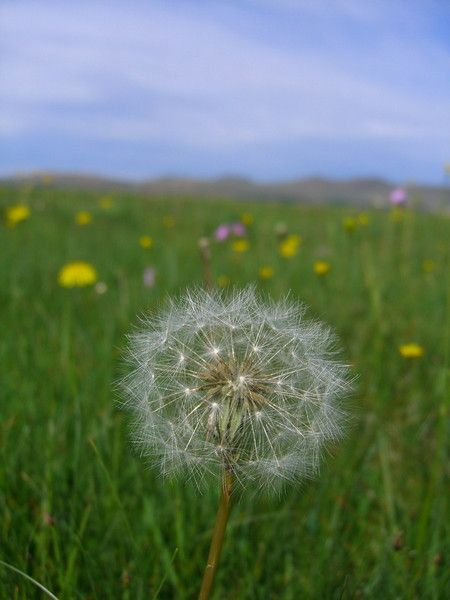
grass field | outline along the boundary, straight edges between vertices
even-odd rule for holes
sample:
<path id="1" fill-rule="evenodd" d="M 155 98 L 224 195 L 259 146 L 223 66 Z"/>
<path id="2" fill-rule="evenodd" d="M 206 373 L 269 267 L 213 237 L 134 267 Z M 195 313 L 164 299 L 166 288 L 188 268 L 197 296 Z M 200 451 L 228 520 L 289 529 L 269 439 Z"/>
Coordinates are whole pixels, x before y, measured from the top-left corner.
<path id="1" fill-rule="evenodd" d="M 242 495 L 231 516 L 214 595 L 218 599 L 296 600 L 302 598 L 449 599 L 450 595 L 449 420 L 445 377 L 448 364 L 449 319 L 448 298 L 449 220 L 441 216 L 411 212 L 368 211 L 361 219 L 355 209 L 180 199 L 145 199 L 117 193 L 108 207 L 94 192 L 60 191 L 45 186 L 31 190 L 0 189 L 0 209 L 25 201 L 31 209 L 30 217 L 12 227 L 1 225 L 0 294 L 1 327 L 0 348 L 1 383 L 0 394 L 0 559 L 41 583 L 60 599 L 196 598 L 216 511 L 219 489 L 203 495 L 183 484 L 162 482 L 130 449 L 125 415 L 116 409 L 112 383 L 119 377 L 125 335 L 143 311 L 154 310 L 167 295 L 202 281 L 196 241 L 203 235 L 211 235 L 219 223 L 239 220 L 241 213 L 250 213 L 255 221 L 248 227 L 249 249 L 238 254 L 228 243 L 212 242 L 213 278 L 239 286 L 251 281 L 277 298 L 288 290 L 310 306 L 309 315 L 330 323 L 341 338 L 345 359 L 353 365 L 359 379 L 351 402 L 354 418 L 348 435 L 325 462 L 319 478 L 274 499 Z M 93 287 L 66 289 L 57 284 L 60 267 L 75 259 L 92 263 L 108 291 L 101 293 Z M 0 565 L 0 599 L 43 598 L 36 585 L 6 566 Z M 281 221 L 303 241 L 292 258 L 280 257 L 274 226 Z M 400 344 L 417 343 L 425 350 L 423 356 L 410 359 L 399 354 Z M 157 269 L 154 287 L 143 286 L 143 270 L 150 265 Z M 312 268 L 318 258 L 332 265 L 328 274 L 319 277 Z M 83 210 L 93 215 L 90 224 L 77 225 L 74 214 Z M 264 265 L 274 268 L 274 276 L 261 281 L 257 271 Z M 153 238 L 153 248 L 142 248 L 138 239 L 145 234 Z M 356 228 L 350 233 L 342 221 L 355 216 Z"/>

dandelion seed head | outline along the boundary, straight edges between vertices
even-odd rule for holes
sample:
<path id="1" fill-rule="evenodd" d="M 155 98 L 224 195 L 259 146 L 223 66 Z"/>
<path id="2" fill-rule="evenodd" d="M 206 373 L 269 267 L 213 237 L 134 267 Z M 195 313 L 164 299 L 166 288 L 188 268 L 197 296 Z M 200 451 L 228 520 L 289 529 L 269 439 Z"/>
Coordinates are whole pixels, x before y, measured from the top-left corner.
<path id="1" fill-rule="evenodd" d="M 199 290 L 189 291 L 180 299 L 170 301 L 166 309 L 155 316 L 143 319 L 141 330 L 130 336 L 127 358 L 132 370 L 122 381 L 125 408 L 133 415 L 133 438 L 140 450 L 164 475 L 185 474 L 199 485 L 212 476 L 220 477 L 224 468 L 232 469 L 239 484 L 270 489 L 311 476 L 317 471 L 321 452 L 327 443 L 337 440 L 342 434 L 347 415 L 341 401 L 350 389 L 347 367 L 336 360 L 334 337 L 326 326 L 305 320 L 303 307 L 287 299 L 276 303 L 260 298 L 252 287 L 226 294 Z"/>

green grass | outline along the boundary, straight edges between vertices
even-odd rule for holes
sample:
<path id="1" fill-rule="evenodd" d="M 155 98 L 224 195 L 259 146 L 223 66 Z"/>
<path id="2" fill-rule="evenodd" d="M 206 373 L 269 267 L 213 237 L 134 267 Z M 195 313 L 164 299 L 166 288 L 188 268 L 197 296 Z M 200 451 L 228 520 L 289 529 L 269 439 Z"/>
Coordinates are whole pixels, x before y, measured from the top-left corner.
<path id="1" fill-rule="evenodd" d="M 129 447 L 126 417 L 115 408 L 112 384 L 121 371 L 120 356 L 125 334 L 143 311 L 154 310 L 167 295 L 202 281 L 196 241 L 202 235 L 210 235 L 219 222 L 236 220 L 243 211 L 253 214 L 249 251 L 237 257 L 227 244 L 212 244 L 213 276 L 226 275 L 238 286 L 253 281 L 277 298 L 288 290 L 310 306 L 310 316 L 322 318 L 339 332 L 345 356 L 358 374 L 357 389 L 351 402 L 354 419 L 348 436 L 326 460 L 319 478 L 273 499 L 242 495 L 232 511 L 214 597 L 230 599 L 369 598 L 449 598 L 450 594 L 449 438 L 449 417 L 445 377 L 448 364 L 448 257 L 449 221 L 442 216 L 408 212 L 396 223 L 386 211 L 369 212 L 369 224 L 348 235 L 341 221 L 353 212 L 343 208 L 171 199 L 146 200 L 128 194 L 114 195 L 112 208 L 102 210 L 94 193 L 56 190 L 44 187 L 31 190 L 0 190 L 1 209 L 25 199 L 32 209 L 31 217 L 13 228 L 1 226 L 0 305 L 1 321 L 0 354 L 1 377 L 0 398 L 0 559 L 38 581 L 61 599 L 196 598 L 218 501 L 218 489 L 202 495 L 183 484 L 162 482 Z M 56 284 L 59 267 L 75 259 L 91 261 L 109 290 L 101 296 L 91 288 L 66 290 Z M 42 598 L 42 592 L 22 575 L 0 564 L 0 599 Z M 304 239 L 298 254 L 289 261 L 278 256 L 274 225 L 281 220 Z M 416 341 L 426 349 L 422 359 L 401 358 L 399 344 Z M 149 264 L 158 269 L 155 288 L 142 286 L 142 271 Z M 313 274 L 312 263 L 323 257 L 333 266 L 324 279 Z M 91 210 L 93 222 L 83 228 L 73 222 L 76 210 Z M 276 274 L 269 281 L 258 281 L 258 267 L 272 265 Z M 152 235 L 156 246 L 146 251 L 137 244 L 140 234 Z M 435 261 L 435 272 L 425 273 L 422 264 L 426 258 Z M 175 227 L 167 229 L 162 225 L 164 215 L 175 217 Z"/>

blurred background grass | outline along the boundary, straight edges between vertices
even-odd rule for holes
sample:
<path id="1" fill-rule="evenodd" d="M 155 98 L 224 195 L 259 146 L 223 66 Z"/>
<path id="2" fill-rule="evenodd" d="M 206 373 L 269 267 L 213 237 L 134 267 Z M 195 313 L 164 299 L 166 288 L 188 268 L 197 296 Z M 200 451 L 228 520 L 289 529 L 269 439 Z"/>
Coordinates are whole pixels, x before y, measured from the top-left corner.
<path id="1" fill-rule="evenodd" d="M 326 461 L 319 479 L 289 491 L 279 499 L 242 497 L 233 509 L 214 598 L 264 599 L 331 598 L 450 598 L 448 475 L 448 409 L 445 378 L 448 365 L 448 217 L 405 210 L 370 210 L 361 215 L 353 209 L 270 203 L 243 203 L 175 198 L 146 199 L 116 192 L 106 204 L 99 193 L 42 187 L 31 189 L 0 189 L 0 209 L 25 201 L 31 209 L 30 217 L 13 227 L 1 226 L 0 308 L 1 312 L 0 364 L 1 368 L 0 558 L 39 581 L 60 598 L 192 598 L 196 595 L 207 553 L 219 491 L 202 495 L 181 483 L 164 483 L 135 456 L 127 440 L 126 417 L 115 408 L 112 384 L 119 375 L 124 336 L 144 311 L 153 311 L 166 296 L 202 281 L 197 245 L 199 236 L 211 236 L 220 223 L 238 221 L 247 214 L 249 248 L 241 254 L 232 250 L 230 242 L 211 242 L 213 278 L 237 286 L 252 282 L 275 297 L 288 292 L 310 305 L 309 316 L 327 321 L 340 336 L 345 355 L 359 377 L 352 403 L 354 418 L 349 434 Z M 58 286 L 58 271 L 74 259 L 91 263 L 106 286 L 66 289 Z M 41 598 L 41 592 L 18 574 L 0 565 L 0 598 Z M 289 259 L 280 257 L 276 226 L 303 238 L 297 253 Z M 402 357 L 398 347 L 408 343 L 420 344 L 425 355 L 415 358 Z M 143 271 L 150 266 L 157 270 L 154 287 L 144 286 Z M 329 262 L 330 271 L 321 278 L 312 269 L 316 260 Z M 81 209 L 90 213 L 93 221 L 79 226 L 74 216 Z M 273 276 L 263 280 L 257 275 L 261 266 L 273 267 Z M 152 248 L 142 248 L 138 239 L 145 235 L 154 239 Z"/>

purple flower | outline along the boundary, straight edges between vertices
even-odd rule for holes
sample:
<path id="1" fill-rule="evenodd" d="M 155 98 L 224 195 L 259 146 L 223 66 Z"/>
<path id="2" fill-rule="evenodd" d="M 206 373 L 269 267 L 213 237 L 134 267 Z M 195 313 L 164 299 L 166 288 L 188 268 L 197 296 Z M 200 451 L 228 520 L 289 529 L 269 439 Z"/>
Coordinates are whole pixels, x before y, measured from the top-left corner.
<path id="1" fill-rule="evenodd" d="M 225 224 L 220 224 L 215 231 L 214 236 L 217 241 L 223 241 L 227 239 L 230 233 L 229 225 Z"/>
<path id="2" fill-rule="evenodd" d="M 401 187 L 396 187 L 398 188 L 393 189 L 390 194 L 390 202 L 397 205 L 405 202 L 407 198 L 407 193 L 405 189 Z"/>
<path id="3" fill-rule="evenodd" d="M 231 225 L 231 228 L 234 235 L 238 237 L 244 237 L 246 234 L 246 229 L 244 225 L 240 222 L 236 222 Z"/>
<path id="4" fill-rule="evenodd" d="M 155 283 L 156 271 L 154 267 L 150 266 L 144 269 L 143 276 L 143 285 L 146 287 L 151 288 L 153 287 Z"/>

